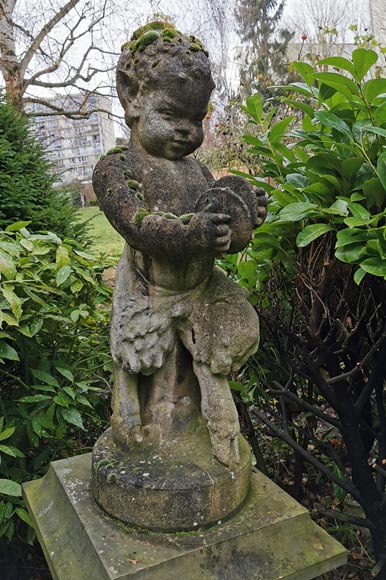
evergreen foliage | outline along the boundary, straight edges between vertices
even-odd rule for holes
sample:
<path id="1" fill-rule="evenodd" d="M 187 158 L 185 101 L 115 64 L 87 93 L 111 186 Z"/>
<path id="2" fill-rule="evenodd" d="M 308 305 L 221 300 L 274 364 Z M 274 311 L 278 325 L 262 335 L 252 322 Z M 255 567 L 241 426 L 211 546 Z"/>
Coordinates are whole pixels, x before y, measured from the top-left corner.
<path id="1" fill-rule="evenodd" d="M 29 229 L 33 231 L 45 230 L 51 230 L 63 237 L 72 237 L 84 241 L 86 226 L 78 222 L 76 209 L 72 206 L 70 197 L 65 190 L 54 188 L 56 178 L 52 171 L 52 164 L 45 158 L 44 149 L 31 131 L 28 118 L 21 114 L 9 104 L 1 99 L 0 104 L 0 229 L 5 229 L 8 225 L 20 221 L 26 221 L 31 222 Z"/>
<path id="2" fill-rule="evenodd" d="M 248 290 L 260 313 L 263 341 L 260 349 L 236 388 L 254 407 L 253 416 L 294 451 L 294 488 L 299 497 L 303 487 L 303 461 L 307 461 L 333 484 L 330 516 L 341 520 L 345 497 L 348 493 L 361 505 L 365 517 L 350 522 L 370 528 L 376 562 L 372 575 L 379 580 L 386 580 L 386 401 L 384 392 L 386 381 L 386 78 L 370 76 L 379 59 L 377 52 L 360 47 L 353 51 L 351 59 L 335 56 L 321 60 L 314 66 L 301 61 L 292 64 L 303 81 L 290 84 L 274 108 L 257 94 L 249 97 L 244 108 L 249 117 L 251 134 L 244 136 L 252 154 L 259 156 L 259 177 L 242 174 L 269 193 L 269 219 L 257 230 L 250 247 L 241 259 L 228 257 L 227 268 Z"/>
<path id="3" fill-rule="evenodd" d="M 245 52 L 245 65 L 241 71 L 241 81 L 245 95 L 257 91 L 265 97 L 270 96 L 271 92 L 269 88 L 274 84 L 284 82 L 288 76 L 288 64 L 286 60 L 286 55 L 288 44 L 292 37 L 292 33 L 286 29 L 278 27 L 286 0 L 238 0 L 235 12 L 238 28 L 238 33 L 242 42 L 247 45 Z"/>

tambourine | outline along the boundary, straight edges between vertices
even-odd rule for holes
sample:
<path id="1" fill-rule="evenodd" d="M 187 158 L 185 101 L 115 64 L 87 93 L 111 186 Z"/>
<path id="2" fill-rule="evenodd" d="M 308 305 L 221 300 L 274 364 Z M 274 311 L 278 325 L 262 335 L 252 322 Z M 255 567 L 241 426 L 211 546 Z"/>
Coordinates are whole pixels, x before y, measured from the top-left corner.
<path id="1" fill-rule="evenodd" d="M 236 253 L 244 249 L 252 238 L 254 225 L 254 216 L 252 216 L 247 204 L 242 197 L 227 187 L 214 187 L 202 193 L 195 203 L 195 211 L 198 212 L 224 213 L 230 216 L 230 220 L 229 225 L 231 229 L 231 244 L 228 253 Z"/>

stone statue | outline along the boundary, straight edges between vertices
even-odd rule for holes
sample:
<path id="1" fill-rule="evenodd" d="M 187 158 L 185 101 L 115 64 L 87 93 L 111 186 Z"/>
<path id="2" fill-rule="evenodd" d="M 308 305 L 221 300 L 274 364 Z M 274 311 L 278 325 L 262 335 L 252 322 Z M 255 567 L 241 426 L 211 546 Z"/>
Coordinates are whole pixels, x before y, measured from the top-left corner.
<path id="1" fill-rule="evenodd" d="M 114 363 L 114 381 L 111 428 L 100 439 L 94 448 L 93 470 L 95 498 L 106 511 L 128 522 L 156 529 L 193 529 L 198 525 L 207 525 L 235 510 L 247 495 L 250 465 L 249 450 L 240 435 L 238 417 L 228 383 L 228 374 L 235 371 L 257 350 L 259 339 L 258 319 L 245 290 L 233 282 L 213 264 L 216 258 L 243 250 L 250 240 L 254 229 L 264 220 L 266 209 L 263 193 L 238 176 L 226 176 L 217 181 L 199 161 L 190 155 L 201 145 L 203 138 L 202 124 L 214 85 L 206 50 L 197 38 L 184 36 L 168 22 L 152 22 L 135 32 L 130 43 L 124 45 L 117 72 L 117 90 L 131 132 L 128 147 L 115 149 L 96 165 L 93 180 L 95 191 L 102 209 L 114 227 L 125 238 L 126 244 L 118 266 L 111 322 L 111 351 Z M 168 503 L 180 501 L 180 492 L 189 488 L 188 480 L 193 481 L 195 490 L 214 485 L 217 508 L 193 505 L 187 516 L 179 512 L 164 526 L 164 514 L 154 519 L 144 513 L 143 502 L 158 510 L 162 493 L 169 488 Z M 130 501 L 135 503 L 135 510 L 126 506 Z M 178 464 L 182 473 L 174 473 Z M 239 485 L 237 493 L 230 486 Z M 233 499 L 220 497 L 229 493 Z"/>

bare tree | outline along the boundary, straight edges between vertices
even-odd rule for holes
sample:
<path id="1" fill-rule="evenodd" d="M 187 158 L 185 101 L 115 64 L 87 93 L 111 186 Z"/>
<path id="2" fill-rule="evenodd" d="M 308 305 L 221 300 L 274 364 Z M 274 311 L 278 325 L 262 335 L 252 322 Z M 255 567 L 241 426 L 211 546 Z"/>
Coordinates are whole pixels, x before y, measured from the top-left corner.
<path id="1" fill-rule="evenodd" d="M 22 111 L 27 103 L 40 103 L 46 107 L 46 114 L 64 114 L 70 117 L 79 118 L 89 115 L 93 109 L 86 105 L 90 94 L 111 92 L 111 83 L 106 80 L 106 74 L 114 68 L 116 53 L 110 47 L 116 43 L 107 37 L 112 28 L 105 25 L 106 21 L 116 11 L 113 0 L 34 0 L 0 0 L 0 72 L 3 78 L 7 100 Z M 78 93 L 83 97 L 73 100 L 73 106 L 68 109 L 68 100 L 62 100 L 67 106 L 62 106 L 59 101 L 51 102 L 46 98 L 52 91 L 70 94 Z M 127 2 L 125 8 L 127 14 Z"/>
<path id="2" fill-rule="evenodd" d="M 295 31 L 295 42 L 303 34 L 308 35 L 304 47 L 307 51 L 323 58 L 335 54 L 351 52 L 353 40 L 353 34 L 349 29 L 351 25 L 357 25 L 358 30 L 365 31 L 369 25 L 370 17 L 361 0 L 315 0 L 294 0 L 289 11 L 285 14 L 283 20 L 289 28 Z"/>

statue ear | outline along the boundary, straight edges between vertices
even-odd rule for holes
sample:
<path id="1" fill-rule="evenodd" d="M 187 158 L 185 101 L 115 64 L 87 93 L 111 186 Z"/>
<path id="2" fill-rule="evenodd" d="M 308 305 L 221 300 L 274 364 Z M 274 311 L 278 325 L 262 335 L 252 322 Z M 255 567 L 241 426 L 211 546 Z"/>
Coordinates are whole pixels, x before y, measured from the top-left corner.
<path id="1" fill-rule="evenodd" d="M 137 79 L 129 71 L 119 70 L 117 76 L 117 91 L 120 102 L 125 111 L 125 115 L 126 121 L 133 120 L 139 118 L 139 107 L 138 98 L 139 84 Z"/>

